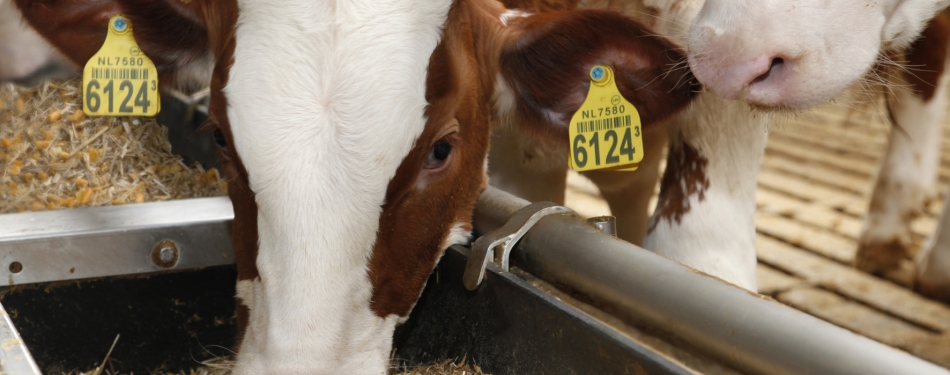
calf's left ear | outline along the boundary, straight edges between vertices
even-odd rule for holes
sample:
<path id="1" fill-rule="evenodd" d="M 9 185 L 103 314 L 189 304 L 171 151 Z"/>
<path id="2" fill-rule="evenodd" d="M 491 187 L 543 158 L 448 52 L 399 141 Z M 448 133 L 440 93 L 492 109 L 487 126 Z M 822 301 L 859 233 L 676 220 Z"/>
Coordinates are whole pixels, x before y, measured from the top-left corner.
<path id="1" fill-rule="evenodd" d="M 514 115 L 513 121 L 551 136 L 566 140 L 568 122 L 583 103 L 587 95 L 590 82 L 590 70 L 597 65 L 606 65 L 613 68 L 620 93 L 638 109 L 643 126 L 647 128 L 670 117 L 688 104 L 700 87 L 698 82 L 689 70 L 683 52 L 671 42 L 659 36 L 644 26 L 618 13 L 609 11 L 584 10 L 580 11 L 556 12 L 506 19 L 505 35 L 499 55 L 499 72 L 501 79 L 496 90 L 496 106 L 502 116 Z"/>
<path id="2" fill-rule="evenodd" d="M 208 50 L 208 35 L 201 21 L 203 16 L 202 7 L 211 4 L 212 0 L 201 1 L 153 0 L 14 0 L 26 21 L 73 62 L 81 67 L 100 49 L 106 37 L 109 19 L 116 14 L 122 14 L 132 20 L 135 39 L 144 52 L 155 64 L 163 83 L 177 82 L 178 72 L 185 71 L 187 67 L 204 65 Z"/>

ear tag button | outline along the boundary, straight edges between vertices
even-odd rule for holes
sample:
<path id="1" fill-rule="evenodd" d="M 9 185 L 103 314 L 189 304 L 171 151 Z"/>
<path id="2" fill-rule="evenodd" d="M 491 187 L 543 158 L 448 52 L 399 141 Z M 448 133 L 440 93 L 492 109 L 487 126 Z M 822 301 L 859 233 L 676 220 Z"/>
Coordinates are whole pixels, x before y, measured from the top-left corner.
<path id="1" fill-rule="evenodd" d="M 591 81 L 587 97 L 580 108 L 573 116 L 569 125 L 569 137 L 570 151 L 568 158 L 569 168 L 579 171 L 599 170 L 600 169 L 629 171 L 636 170 L 644 155 L 642 138 L 640 117 L 636 108 L 622 96 L 616 84 L 612 67 L 599 65 L 592 68 L 590 75 Z"/>
<path id="2" fill-rule="evenodd" d="M 160 110 L 160 99 L 158 91 L 158 73 L 154 64 L 141 50 L 134 38 L 131 23 L 127 18 L 121 15 L 117 15 L 110 18 L 106 39 L 99 51 L 87 62 L 83 70 L 82 86 L 83 102 L 83 112 L 88 116 L 155 116 Z"/>

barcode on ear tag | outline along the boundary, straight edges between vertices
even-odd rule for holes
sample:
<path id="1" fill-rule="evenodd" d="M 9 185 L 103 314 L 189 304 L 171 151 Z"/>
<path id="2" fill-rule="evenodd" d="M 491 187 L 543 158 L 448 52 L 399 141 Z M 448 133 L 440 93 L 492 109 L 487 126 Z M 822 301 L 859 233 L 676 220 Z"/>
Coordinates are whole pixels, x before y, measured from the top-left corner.
<path id="1" fill-rule="evenodd" d="M 612 69 L 608 66 L 595 66 L 591 72 L 591 80 L 589 92 L 583 104 L 573 116 L 569 125 L 569 138 L 570 150 L 568 163 L 571 169 L 578 171 L 601 170 L 621 170 L 625 171 L 636 170 L 644 155 L 640 119 L 637 109 L 622 96 L 616 85 Z"/>
<path id="2" fill-rule="evenodd" d="M 82 88 L 83 92 L 83 112 L 88 116 L 154 116 L 160 112 L 160 99 L 158 91 L 158 73 L 154 64 L 140 49 L 133 35 L 131 22 L 123 15 L 116 15 L 110 19 L 106 38 L 102 46 L 96 54 L 88 60 L 83 70 Z"/>

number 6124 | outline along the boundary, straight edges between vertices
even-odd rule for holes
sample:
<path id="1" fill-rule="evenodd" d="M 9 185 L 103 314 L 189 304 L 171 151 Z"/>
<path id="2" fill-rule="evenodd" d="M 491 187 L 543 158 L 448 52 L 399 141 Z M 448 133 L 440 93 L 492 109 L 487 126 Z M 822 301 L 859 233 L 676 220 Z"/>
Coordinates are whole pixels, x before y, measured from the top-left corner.
<path id="1" fill-rule="evenodd" d="M 623 132 L 622 140 L 614 129 L 603 132 L 595 132 L 589 135 L 590 139 L 583 134 L 577 134 L 572 141 L 572 153 L 573 161 L 577 168 L 584 168 L 588 165 L 590 157 L 588 151 L 593 150 L 593 159 L 596 166 L 607 164 L 617 164 L 622 163 L 620 156 L 627 155 L 627 160 L 622 162 L 632 162 L 637 149 L 633 146 L 631 134 L 631 127 L 627 127 Z M 605 145 L 606 151 L 605 158 L 601 158 L 601 141 Z M 640 130 L 639 126 L 635 126 L 636 136 L 640 136 Z M 603 140 L 601 140 L 601 135 L 603 135 Z"/>
<path id="2" fill-rule="evenodd" d="M 148 99 L 149 81 L 142 81 L 138 88 L 137 92 L 131 81 L 127 80 L 122 80 L 118 85 L 118 91 L 124 92 L 124 98 L 118 106 L 118 113 L 134 113 L 133 106 L 141 108 L 141 113 L 147 113 L 151 103 Z M 107 113 L 117 113 L 114 109 L 115 101 L 115 93 L 116 89 L 114 85 L 116 81 L 110 80 L 103 87 L 98 80 L 93 79 L 86 85 L 86 89 L 84 97 L 87 109 L 91 112 L 98 112 L 102 104 L 103 100 L 107 101 Z M 134 95 L 134 100 L 131 107 L 129 104 Z M 155 85 L 154 79 L 151 85 Z M 106 97 L 104 100 L 102 96 Z"/>

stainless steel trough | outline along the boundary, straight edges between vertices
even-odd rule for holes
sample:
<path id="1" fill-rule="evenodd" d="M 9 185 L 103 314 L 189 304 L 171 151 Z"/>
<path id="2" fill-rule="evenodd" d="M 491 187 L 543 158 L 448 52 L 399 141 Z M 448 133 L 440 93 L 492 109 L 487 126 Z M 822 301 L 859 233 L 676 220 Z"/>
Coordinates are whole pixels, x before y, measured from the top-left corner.
<path id="1" fill-rule="evenodd" d="M 111 356 L 110 366 L 125 373 L 199 367 L 197 361 L 226 353 L 234 338 L 234 289 L 235 275 L 230 239 L 230 229 L 233 213 L 228 197 L 217 197 L 128 205 L 0 215 L 0 281 L 0 300 L 8 312 L 7 319 L 16 325 L 40 368 L 47 373 L 91 370 L 99 366 L 118 334 L 122 334 Z M 168 127 L 173 151 L 187 159 L 213 167 L 215 142 L 210 134 L 197 134 L 196 130 L 206 118 L 198 102 L 181 96 L 163 98 L 163 111 L 157 120 Z M 16 362 L 3 359 L 0 363 L 1 374 L 23 374 Z M 11 352 L 0 341 L 0 356 Z"/>

